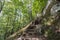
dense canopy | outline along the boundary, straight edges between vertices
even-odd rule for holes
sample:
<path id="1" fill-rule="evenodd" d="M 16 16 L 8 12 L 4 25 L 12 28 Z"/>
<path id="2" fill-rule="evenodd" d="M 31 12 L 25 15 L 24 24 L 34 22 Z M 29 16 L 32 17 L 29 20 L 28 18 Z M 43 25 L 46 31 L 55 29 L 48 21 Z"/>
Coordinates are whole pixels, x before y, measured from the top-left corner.
<path id="1" fill-rule="evenodd" d="M 0 40 L 3 40 L 7 37 L 20 29 L 24 27 L 36 17 L 36 14 L 40 14 L 43 8 L 45 7 L 47 0 L 0 0 Z"/>

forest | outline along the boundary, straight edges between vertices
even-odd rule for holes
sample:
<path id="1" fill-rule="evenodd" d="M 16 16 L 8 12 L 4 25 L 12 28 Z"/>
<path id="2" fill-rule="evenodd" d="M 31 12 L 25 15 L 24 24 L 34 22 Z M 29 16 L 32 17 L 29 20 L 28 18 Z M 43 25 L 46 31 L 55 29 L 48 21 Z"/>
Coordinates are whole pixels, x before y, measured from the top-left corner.
<path id="1" fill-rule="evenodd" d="M 28 32 L 28 29 L 31 29 L 29 28 L 34 29 L 35 33 L 35 35 L 39 35 L 39 38 L 41 37 L 40 36 L 44 36 L 42 37 L 41 38 L 41 39 L 37 39 L 40 40 L 60 40 L 60 0 L 0 0 L 0 40 L 18 40 L 18 38 L 20 38 L 21 34 L 22 35 L 27 31 L 26 35 L 27 34 L 31 31 Z M 23 40 L 25 39 L 19 39 L 19 40 Z M 27 39 L 25 40 L 30 40 L 31 39 Z M 34 35 L 33 32 L 32 35 Z"/>

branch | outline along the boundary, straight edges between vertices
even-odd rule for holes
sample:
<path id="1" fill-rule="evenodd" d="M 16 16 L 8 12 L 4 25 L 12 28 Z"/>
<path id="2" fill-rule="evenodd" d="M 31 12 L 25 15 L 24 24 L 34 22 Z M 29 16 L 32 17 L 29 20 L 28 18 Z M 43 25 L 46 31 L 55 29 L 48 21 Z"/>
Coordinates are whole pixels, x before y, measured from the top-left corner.
<path id="1" fill-rule="evenodd" d="M 48 0 L 47 4 L 44 10 L 43 11 L 43 15 L 47 15 L 50 14 L 50 11 L 52 7 L 56 2 L 55 0 Z"/>
<path id="2" fill-rule="evenodd" d="M 16 37 L 17 37 L 17 35 L 26 30 L 32 23 L 31 21 L 27 26 L 21 29 L 15 33 L 14 33 L 7 38 L 5 39 L 8 40 L 12 39 Z"/>
<path id="3" fill-rule="evenodd" d="M 5 1 L 2 3 L 0 0 L 1 4 L 0 7 L 1 5 L 0 12 L 0 14 L 2 10 L 5 3 Z"/>

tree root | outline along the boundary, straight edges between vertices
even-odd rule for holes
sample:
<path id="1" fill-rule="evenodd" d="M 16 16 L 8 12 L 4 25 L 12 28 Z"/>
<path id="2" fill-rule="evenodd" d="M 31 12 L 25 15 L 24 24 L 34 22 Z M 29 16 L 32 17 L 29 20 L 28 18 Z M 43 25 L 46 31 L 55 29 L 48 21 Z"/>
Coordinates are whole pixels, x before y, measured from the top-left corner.
<path id="1" fill-rule="evenodd" d="M 10 40 L 17 37 L 18 35 L 19 34 L 25 31 L 32 23 L 31 21 L 27 26 L 14 33 L 8 37 L 7 36 L 6 40 Z"/>

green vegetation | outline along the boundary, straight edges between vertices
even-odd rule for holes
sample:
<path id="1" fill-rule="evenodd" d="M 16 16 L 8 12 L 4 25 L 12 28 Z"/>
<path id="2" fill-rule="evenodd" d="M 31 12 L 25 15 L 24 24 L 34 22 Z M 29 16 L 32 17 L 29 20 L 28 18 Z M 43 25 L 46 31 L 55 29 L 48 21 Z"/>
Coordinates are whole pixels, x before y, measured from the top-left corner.
<path id="1" fill-rule="evenodd" d="M 0 3 L 0 12 L 1 10 L 0 14 L 0 40 L 3 40 L 10 35 L 17 31 L 25 26 L 32 20 L 36 17 L 36 14 L 41 12 L 44 7 L 46 3 L 45 4 L 46 0 L 1 0 Z M 3 9 L 1 9 L 1 8 L 2 8 Z"/>
<path id="2" fill-rule="evenodd" d="M 42 14 L 40 15 L 44 14 L 42 12 L 44 9 L 46 5 L 47 1 L 48 0 L 0 0 L 0 40 L 4 40 L 11 35 L 24 27 L 33 20 L 37 17 L 37 14 Z M 52 38 L 54 39 L 56 35 L 55 32 L 54 34 L 55 30 L 56 29 L 51 29 L 57 27 L 59 24 L 60 23 L 56 23 L 59 21 L 56 21 L 60 19 L 55 20 L 55 18 L 53 19 L 51 15 L 47 14 L 47 17 L 46 15 L 44 16 L 42 21 L 43 21 L 42 25 L 45 26 L 47 26 L 48 29 L 45 30 L 44 28 L 45 33 L 43 34 L 47 34 L 48 38 L 48 39 L 49 40 L 49 39 L 52 40 Z M 50 28 L 48 28 L 52 26 L 56 26 L 54 27 Z M 59 38 L 55 39 L 57 40 Z M 54 32 L 52 31 L 54 30 Z M 52 35 L 53 37 L 51 37 Z M 48 9 L 48 11 L 49 11 L 49 10 Z M 58 16 L 59 16 L 59 15 L 58 14 Z M 51 25 L 51 23 L 52 23 L 52 24 Z M 58 35 L 57 34 L 57 36 L 58 36 Z"/>

